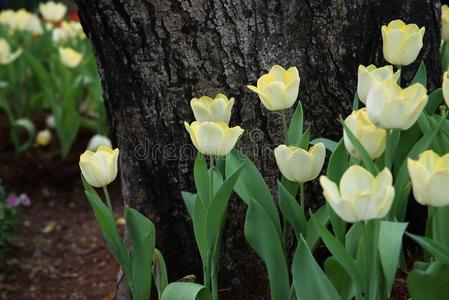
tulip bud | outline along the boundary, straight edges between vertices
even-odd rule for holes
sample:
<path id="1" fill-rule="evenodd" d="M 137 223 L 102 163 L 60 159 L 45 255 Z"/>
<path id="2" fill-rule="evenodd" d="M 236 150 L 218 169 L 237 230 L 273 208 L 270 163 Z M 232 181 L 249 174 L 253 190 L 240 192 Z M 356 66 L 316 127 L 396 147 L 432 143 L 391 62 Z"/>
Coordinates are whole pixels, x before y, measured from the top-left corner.
<path id="1" fill-rule="evenodd" d="M 80 157 L 79 165 L 83 176 L 90 185 L 94 187 L 103 187 L 107 185 L 112 182 L 116 178 L 117 174 L 117 162 L 119 153 L 119 149 L 113 149 L 106 146 L 100 146 L 96 152 L 93 152 L 87 149 Z"/>
<path id="2" fill-rule="evenodd" d="M 213 100 L 213 98 L 207 96 L 203 96 L 199 98 L 193 98 L 190 103 L 193 112 L 196 120 L 200 122 L 223 122 L 229 124 L 231 113 L 232 107 L 234 103 L 234 98 L 228 99 L 224 94 L 218 93 Z"/>
<path id="3" fill-rule="evenodd" d="M 362 103 L 366 104 L 366 100 L 370 89 L 375 83 L 381 81 L 391 78 L 395 78 L 396 81 L 400 76 L 400 71 L 393 73 L 393 67 L 390 65 L 378 68 L 374 65 L 370 65 L 366 67 L 361 64 L 358 69 L 358 75 L 357 92 L 359 99 Z"/>
<path id="4" fill-rule="evenodd" d="M 80 53 L 71 48 L 60 47 L 58 50 L 59 50 L 59 52 L 61 63 L 65 65 L 70 68 L 74 68 L 78 66 L 80 63 L 83 57 L 84 56 Z"/>
<path id="5" fill-rule="evenodd" d="M 52 136 L 50 130 L 46 129 L 44 130 L 39 131 L 36 137 L 36 143 L 40 146 L 46 146 L 51 142 Z"/>
<path id="6" fill-rule="evenodd" d="M 416 201 L 423 205 L 428 205 L 438 207 L 449 205 L 449 154 L 440 157 L 440 156 L 431 150 L 427 150 L 419 155 L 418 160 L 407 159 L 408 169 L 412 184 L 414 197 Z"/>
<path id="7" fill-rule="evenodd" d="M 106 146 L 110 148 L 112 148 L 112 145 L 110 139 L 107 137 L 99 134 L 95 134 L 90 140 L 87 147 L 88 150 L 95 151 L 101 146 Z"/>
<path id="8" fill-rule="evenodd" d="M 385 129 L 377 127 L 370 121 L 366 108 L 355 111 L 345 119 L 345 123 L 357 139 L 363 146 L 373 160 L 381 156 L 385 149 L 386 145 L 386 139 L 387 133 Z M 356 150 L 347 136 L 346 131 L 343 131 L 344 139 L 344 143 L 347 150 L 353 157 L 360 159 L 360 158 Z"/>
<path id="9" fill-rule="evenodd" d="M 366 105 L 369 119 L 377 126 L 388 129 L 398 129 L 407 130 L 415 123 L 428 101 L 427 90 L 423 85 L 416 83 L 408 87 L 403 89 L 399 86 L 394 78 L 391 78 L 375 84 L 368 94 Z"/>
<path id="10" fill-rule="evenodd" d="M 293 106 L 298 96 L 300 80 L 298 71 L 296 67 L 291 67 L 287 70 L 278 65 L 274 65 L 268 73 L 260 77 L 257 82 L 257 87 L 251 85 L 247 86 L 250 90 L 258 94 L 261 101 L 268 110 L 275 111 L 285 110 Z"/>
<path id="11" fill-rule="evenodd" d="M 50 1 L 45 3 L 41 3 L 39 6 L 39 10 L 45 20 L 52 22 L 57 22 L 63 19 L 66 13 L 67 9 L 67 8 L 64 4 L 60 3 L 56 3 L 52 1 Z"/>
<path id="12" fill-rule="evenodd" d="M 449 73 L 447 70 L 443 75 L 443 81 L 442 90 L 444 99 L 447 106 L 449 106 Z"/>
<path id="13" fill-rule="evenodd" d="M 19 57 L 22 53 L 22 49 L 20 48 L 13 53 L 11 51 L 9 43 L 5 39 L 1 38 L 0 39 L 0 64 L 3 65 L 9 64 Z"/>
<path id="14" fill-rule="evenodd" d="M 320 176 L 320 183 L 322 187 L 324 196 L 333 209 L 344 221 L 352 223 L 359 221 L 367 221 L 373 219 L 381 219 L 387 214 L 391 207 L 394 198 L 395 192 L 392 182 L 392 176 L 390 171 L 386 168 L 375 177 L 367 170 L 357 165 L 353 165 L 345 171 L 340 181 L 339 187 L 325 176 Z"/>
<path id="15" fill-rule="evenodd" d="M 383 53 L 384 57 L 388 62 L 397 66 L 407 66 L 415 61 L 423 45 L 423 38 L 425 31 L 425 27 L 420 28 L 415 24 L 406 24 L 400 20 L 395 20 L 390 22 L 387 26 L 383 25 L 381 29 L 383 42 Z"/>
<path id="16" fill-rule="evenodd" d="M 313 146 L 307 151 L 301 148 L 293 146 L 281 145 L 274 149 L 274 153 L 277 165 L 284 177 L 291 181 L 302 183 L 315 179 L 319 174 L 324 164 L 325 156 L 325 147 L 323 143 L 318 143 Z"/>
<path id="17" fill-rule="evenodd" d="M 205 155 L 213 155 L 224 156 L 232 150 L 241 134 L 245 131 L 240 126 L 236 126 L 231 128 L 224 122 L 203 122 L 194 121 L 190 125 L 186 122 L 183 123 L 191 138 L 192 142 L 199 152 Z"/>
<path id="18" fill-rule="evenodd" d="M 449 40 L 449 9 L 448 5 L 442 5 L 442 11 L 441 15 L 442 21 L 441 38 L 446 42 L 448 42 Z"/>

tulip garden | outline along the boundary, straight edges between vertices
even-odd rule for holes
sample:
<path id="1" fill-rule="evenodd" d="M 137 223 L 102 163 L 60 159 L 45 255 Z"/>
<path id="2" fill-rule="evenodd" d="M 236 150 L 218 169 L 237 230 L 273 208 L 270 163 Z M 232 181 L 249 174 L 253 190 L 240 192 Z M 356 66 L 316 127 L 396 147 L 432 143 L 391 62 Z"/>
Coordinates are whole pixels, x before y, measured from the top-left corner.
<path id="1" fill-rule="evenodd" d="M 120 269 L 127 284 L 130 299 L 139 300 L 157 299 L 166 300 L 224 299 L 218 278 L 225 270 L 220 267 L 220 250 L 224 241 L 229 201 L 243 201 L 247 208 L 243 229 L 247 244 L 265 265 L 270 300 L 311 300 L 448 299 L 449 269 L 449 93 L 449 7 L 442 6 L 441 68 L 442 86 L 428 91 L 427 71 L 423 61 L 417 69 L 411 69 L 421 52 L 426 28 L 395 19 L 379 29 L 386 66 L 360 65 L 354 75 L 357 79 L 351 114 L 340 117 L 341 139 L 333 141 L 325 137 L 313 137 L 303 123 L 310 108 L 300 103 L 300 67 L 274 65 L 245 89 L 261 102 L 264 109 L 279 115 L 282 120 L 283 141 L 271 150 L 280 175 L 275 186 L 270 187 L 254 161 L 239 149 L 239 139 L 246 134 L 245 128 L 231 122 L 235 99 L 222 93 L 190 99 L 193 120 L 185 120 L 184 127 L 197 153 L 191 169 L 196 191 L 179 191 L 190 219 L 203 272 L 194 279 L 169 282 L 170 274 L 164 259 L 164 251 L 156 243 L 157 226 L 144 213 L 121 202 L 118 175 L 120 171 L 120 150 L 107 138 L 108 128 L 100 81 L 90 44 L 77 20 L 71 20 L 67 5 L 45 2 L 33 13 L 23 10 L 4 10 L 0 14 L 0 95 L 2 151 L 10 156 L 1 158 L 0 180 L 0 295 L 1 299 L 41 299 L 44 294 L 53 294 L 55 299 L 73 299 L 63 293 L 69 284 L 58 290 L 46 286 L 45 279 L 72 283 L 66 278 L 75 278 L 79 297 L 85 288 L 94 290 L 85 299 L 113 299 L 116 273 Z M 319 186 L 325 204 L 312 210 L 304 188 L 315 183 Z M 417 205 L 425 210 L 422 233 L 418 234 L 410 220 L 410 210 Z M 39 184 L 38 190 L 29 195 L 5 176 L 18 176 L 27 184 Z M 81 258 L 63 271 L 50 273 L 48 264 L 59 270 L 67 261 L 64 252 Z M 40 220 L 28 212 L 36 207 L 47 207 Z M 103 271 L 83 279 L 83 268 Z M 72 229 L 66 232 L 61 229 L 62 220 L 67 218 Z M 20 282 L 25 273 L 31 273 L 24 283 L 35 289 L 22 288 Z M 46 253 L 62 256 L 59 260 L 45 260 Z M 405 80 L 403 70 L 414 72 L 412 80 Z M 58 221 L 53 220 L 52 209 L 60 215 Z M 36 153 L 42 156 L 42 161 L 32 160 Z M 285 112 L 295 110 L 290 119 Z M 41 265 L 29 263 L 36 258 Z M 61 238 L 56 244 L 48 240 Z M 65 204 L 58 203 L 68 197 Z"/>

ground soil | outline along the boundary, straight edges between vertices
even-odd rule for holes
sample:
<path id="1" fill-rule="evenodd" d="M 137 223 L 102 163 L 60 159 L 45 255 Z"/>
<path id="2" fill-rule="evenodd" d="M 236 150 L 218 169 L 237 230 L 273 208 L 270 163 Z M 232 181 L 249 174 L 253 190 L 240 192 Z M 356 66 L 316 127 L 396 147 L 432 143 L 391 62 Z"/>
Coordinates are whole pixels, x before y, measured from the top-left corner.
<path id="1" fill-rule="evenodd" d="M 27 192 L 33 204 L 23 210 L 20 223 L 20 232 L 6 261 L 6 272 L 0 276 L 0 299 L 113 299 L 118 267 L 105 245 L 90 208 L 81 188 L 80 175 L 78 164 L 79 155 L 83 152 L 92 133 L 81 131 L 68 158 L 62 159 L 60 155 L 56 137 L 47 147 L 32 146 L 24 155 L 16 156 L 10 142 L 7 125 L 4 115 L 0 114 L 0 177 L 7 190 L 19 193 Z M 118 185 L 112 187 L 112 196 L 117 219 L 122 217 L 121 211 L 123 207 L 119 195 Z M 43 116 L 36 122 L 40 128 L 44 127 Z"/>

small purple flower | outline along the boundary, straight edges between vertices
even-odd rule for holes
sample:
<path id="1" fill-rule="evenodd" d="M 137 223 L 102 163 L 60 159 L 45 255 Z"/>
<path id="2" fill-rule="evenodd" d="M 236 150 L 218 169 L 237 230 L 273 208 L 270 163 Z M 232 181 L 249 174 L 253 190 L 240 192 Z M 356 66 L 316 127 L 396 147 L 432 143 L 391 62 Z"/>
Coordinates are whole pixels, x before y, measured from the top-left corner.
<path id="1" fill-rule="evenodd" d="M 22 193 L 19 197 L 20 201 L 23 206 L 29 206 L 31 205 L 31 201 L 28 195 L 24 193 Z"/>
<path id="2" fill-rule="evenodd" d="M 10 194 L 7 198 L 7 203 L 10 208 L 13 208 L 19 206 L 21 202 L 20 198 L 14 195 L 12 195 Z"/>

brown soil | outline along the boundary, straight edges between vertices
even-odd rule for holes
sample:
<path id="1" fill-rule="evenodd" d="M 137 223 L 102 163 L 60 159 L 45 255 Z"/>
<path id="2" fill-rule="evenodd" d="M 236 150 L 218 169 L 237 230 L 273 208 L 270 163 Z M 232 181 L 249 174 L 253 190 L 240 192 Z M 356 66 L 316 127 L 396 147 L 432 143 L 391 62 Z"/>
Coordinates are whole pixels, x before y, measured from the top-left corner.
<path id="1" fill-rule="evenodd" d="M 2 182 L 8 191 L 25 192 L 31 197 L 32 205 L 24 209 L 21 219 L 20 233 L 6 262 L 6 272 L 0 280 L 0 299 L 113 299 L 118 267 L 105 245 L 88 203 L 83 194 L 78 166 L 78 157 L 85 147 L 91 135 L 89 132 L 81 132 L 68 158 L 62 159 L 59 153 L 56 137 L 48 147 L 32 147 L 24 154 L 20 156 L 15 155 L 9 136 L 5 115 L 0 114 L 0 174 Z M 119 196 L 118 186 L 113 186 L 111 191 L 117 218 L 121 217 L 122 205 Z M 44 121 L 42 116 L 37 122 L 42 130 Z"/>

